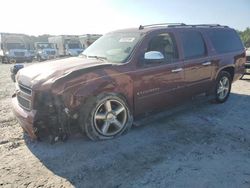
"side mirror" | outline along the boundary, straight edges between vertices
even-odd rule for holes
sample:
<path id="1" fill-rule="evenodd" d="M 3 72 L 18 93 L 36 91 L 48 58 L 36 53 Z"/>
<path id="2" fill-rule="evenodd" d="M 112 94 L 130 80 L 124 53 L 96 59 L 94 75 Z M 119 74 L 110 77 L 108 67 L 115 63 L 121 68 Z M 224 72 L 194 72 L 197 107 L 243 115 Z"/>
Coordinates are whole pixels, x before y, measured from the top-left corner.
<path id="1" fill-rule="evenodd" d="M 149 63 L 152 63 L 150 62 L 154 63 L 154 62 L 158 63 L 163 61 L 164 60 L 164 56 L 161 52 L 157 51 L 148 51 L 150 52 L 146 52 L 144 55 L 144 60 Z"/>

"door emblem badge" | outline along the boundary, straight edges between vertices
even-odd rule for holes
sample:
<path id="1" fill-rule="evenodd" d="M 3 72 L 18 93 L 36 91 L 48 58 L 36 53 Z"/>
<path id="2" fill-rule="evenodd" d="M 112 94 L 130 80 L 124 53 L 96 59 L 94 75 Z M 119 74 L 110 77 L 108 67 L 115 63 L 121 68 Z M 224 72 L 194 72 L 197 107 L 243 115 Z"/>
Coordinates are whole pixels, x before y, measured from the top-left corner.
<path id="1" fill-rule="evenodd" d="M 143 91 L 139 91 L 137 92 L 137 96 L 145 95 L 155 93 L 160 91 L 160 88 L 154 88 L 146 90 Z"/>

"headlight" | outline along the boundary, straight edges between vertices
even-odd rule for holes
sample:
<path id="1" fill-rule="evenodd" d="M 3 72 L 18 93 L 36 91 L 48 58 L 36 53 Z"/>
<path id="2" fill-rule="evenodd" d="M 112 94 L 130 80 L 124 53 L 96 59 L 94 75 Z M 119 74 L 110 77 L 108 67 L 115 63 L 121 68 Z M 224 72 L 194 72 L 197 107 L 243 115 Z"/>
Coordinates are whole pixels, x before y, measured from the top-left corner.
<path id="1" fill-rule="evenodd" d="M 40 93 L 36 93 L 35 97 L 34 106 L 35 109 L 41 109 L 45 110 L 45 109 L 49 112 L 55 111 L 54 110 L 54 103 L 53 98 L 51 94 L 46 92 L 42 92 Z"/>
<path id="2" fill-rule="evenodd" d="M 39 51 L 38 53 L 44 56 L 48 55 L 47 54 L 46 51 Z"/>
<path id="3" fill-rule="evenodd" d="M 9 51 L 7 51 L 6 50 L 5 55 L 9 55 Z"/>

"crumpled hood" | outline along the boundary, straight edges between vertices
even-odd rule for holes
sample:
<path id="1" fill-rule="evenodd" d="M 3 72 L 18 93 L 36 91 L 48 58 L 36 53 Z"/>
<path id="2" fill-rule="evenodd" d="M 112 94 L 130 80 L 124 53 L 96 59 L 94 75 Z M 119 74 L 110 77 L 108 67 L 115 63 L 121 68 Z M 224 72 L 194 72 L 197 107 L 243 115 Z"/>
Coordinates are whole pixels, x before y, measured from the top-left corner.
<path id="1" fill-rule="evenodd" d="M 34 86 L 38 87 L 42 84 L 49 81 L 53 83 L 56 80 L 72 72 L 77 70 L 86 69 L 91 67 L 108 66 L 112 64 L 110 63 L 106 63 L 102 61 L 94 59 L 88 59 L 80 57 L 71 57 L 73 58 L 68 58 L 57 60 L 52 61 L 48 61 L 44 63 L 39 63 L 32 65 L 26 67 L 20 70 L 17 75 L 17 82 L 28 87 L 33 88 Z"/>

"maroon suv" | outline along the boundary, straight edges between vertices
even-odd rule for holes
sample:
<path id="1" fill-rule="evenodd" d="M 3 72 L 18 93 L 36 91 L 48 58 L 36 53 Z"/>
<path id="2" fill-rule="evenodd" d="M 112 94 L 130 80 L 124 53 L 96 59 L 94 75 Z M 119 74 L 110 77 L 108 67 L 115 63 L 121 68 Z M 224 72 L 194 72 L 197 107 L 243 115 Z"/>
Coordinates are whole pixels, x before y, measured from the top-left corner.
<path id="1" fill-rule="evenodd" d="M 225 102 L 229 96 L 232 82 L 240 78 L 244 72 L 244 65 L 246 60 L 244 47 L 236 31 L 226 26 L 216 25 L 208 25 L 163 24 L 157 25 L 140 26 L 139 28 L 121 30 L 109 33 L 100 38 L 82 53 L 79 57 L 75 57 L 31 65 L 19 71 L 16 77 L 17 83 L 17 89 L 13 97 L 13 111 L 23 129 L 34 139 L 45 133 L 50 135 L 67 134 L 79 128 L 92 140 L 109 139 L 122 134 L 130 128 L 136 118 L 145 113 L 168 107 L 202 93 L 212 96 L 219 103 Z"/>

